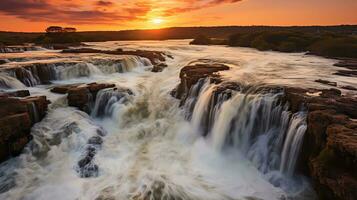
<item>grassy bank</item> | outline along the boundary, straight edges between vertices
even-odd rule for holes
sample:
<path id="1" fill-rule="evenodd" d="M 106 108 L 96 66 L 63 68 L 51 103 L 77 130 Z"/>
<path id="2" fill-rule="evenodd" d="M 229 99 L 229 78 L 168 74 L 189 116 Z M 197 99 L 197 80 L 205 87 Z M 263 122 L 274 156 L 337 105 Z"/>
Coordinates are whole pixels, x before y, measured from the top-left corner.
<path id="1" fill-rule="evenodd" d="M 229 46 L 249 47 L 264 51 L 269 50 L 284 52 L 309 52 L 312 54 L 329 57 L 342 57 L 357 58 L 357 36 L 352 34 L 341 34 L 328 32 L 320 33 L 312 33 L 296 31 L 262 31 L 264 32 L 241 33 L 235 34 L 230 36 L 227 42 Z"/>

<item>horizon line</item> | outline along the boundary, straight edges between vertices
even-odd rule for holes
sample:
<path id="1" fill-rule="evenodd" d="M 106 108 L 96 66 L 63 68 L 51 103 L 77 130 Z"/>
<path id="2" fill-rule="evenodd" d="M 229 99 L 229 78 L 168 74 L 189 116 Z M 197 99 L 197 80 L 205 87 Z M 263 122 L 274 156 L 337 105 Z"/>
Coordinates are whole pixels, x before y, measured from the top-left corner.
<path id="1" fill-rule="evenodd" d="M 113 30 L 95 30 L 81 31 L 77 31 L 77 33 L 94 32 L 115 32 L 136 31 L 150 31 L 161 30 L 179 28 L 215 28 L 244 27 L 279 27 L 283 28 L 302 27 L 329 27 L 350 26 L 357 26 L 357 24 L 332 24 L 330 25 L 226 25 L 218 26 L 220 25 L 214 26 L 179 26 L 165 27 L 153 29 L 150 28 L 146 29 L 145 28 L 141 29 L 133 29 Z M 46 33 L 45 30 L 47 27 L 42 32 L 22 31 L 12 31 L 0 30 L 0 33 L 5 33 L 3 32 L 10 33 L 35 33 L 39 34 L 42 33 Z M 57 26 L 55 25 L 49 25 L 52 26 Z"/>

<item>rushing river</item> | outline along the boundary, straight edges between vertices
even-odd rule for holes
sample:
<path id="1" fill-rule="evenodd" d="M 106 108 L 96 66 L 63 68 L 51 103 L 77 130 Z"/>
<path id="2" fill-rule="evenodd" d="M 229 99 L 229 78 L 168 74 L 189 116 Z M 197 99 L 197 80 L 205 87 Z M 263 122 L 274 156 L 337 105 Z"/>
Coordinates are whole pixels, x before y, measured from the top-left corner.
<path id="1" fill-rule="evenodd" d="M 337 61 L 298 53 L 292 54 L 269 52 L 261 52 L 247 48 L 232 48 L 221 46 L 189 46 L 187 39 L 179 41 L 147 41 L 88 43 L 93 48 L 112 50 L 119 48 L 128 49 L 140 49 L 164 51 L 173 56 L 166 61 L 169 67 L 159 73 L 150 72 L 151 65 L 147 59 L 129 56 L 89 55 L 64 55 L 54 51 L 34 51 L 22 53 L 1 54 L 0 59 L 7 59 L 10 65 L 41 62 L 57 63 L 75 61 L 80 63 L 69 66 L 55 66 L 53 85 L 76 83 L 114 83 L 121 88 L 130 89 L 134 94 L 127 95 L 117 91 L 103 91 L 99 93 L 90 115 L 70 107 L 66 105 L 65 96 L 49 92 L 50 85 L 38 85 L 35 78 L 30 77 L 26 85 L 18 81 L 10 75 L 0 75 L 0 81 L 7 84 L 9 90 L 23 88 L 29 89 L 32 95 L 46 95 L 52 102 L 47 116 L 32 128 L 33 140 L 26 148 L 23 154 L 0 165 L 0 199 L 29 200 L 120 199 L 146 200 L 167 199 L 217 200 L 226 199 L 314 199 L 315 195 L 307 178 L 295 172 L 296 164 L 303 135 L 306 129 L 306 114 L 303 110 L 297 113 L 291 113 L 277 101 L 279 94 L 246 94 L 236 93 L 229 101 L 222 96 L 211 113 L 207 109 L 214 85 L 202 82 L 195 95 L 191 96 L 183 107 L 179 107 L 179 101 L 169 94 L 179 82 L 179 72 L 182 67 L 194 61 L 219 62 L 230 66 L 232 70 L 221 73 L 226 79 L 239 82 L 245 85 L 256 85 L 269 84 L 319 88 L 324 86 L 313 81 L 319 78 L 333 80 L 342 85 L 353 85 L 357 84 L 353 78 L 331 75 L 338 69 L 332 65 Z M 96 175 L 78 171 L 78 163 L 89 149 L 96 152 L 92 166 L 99 169 Z M 204 120 L 209 122 L 209 130 L 202 130 L 201 124 Z M 115 65 L 115 59 L 124 59 L 125 63 L 119 67 Z M 103 136 L 100 142 L 89 142 L 99 134 Z M 192 114 L 187 114 L 187 107 L 193 107 Z"/>

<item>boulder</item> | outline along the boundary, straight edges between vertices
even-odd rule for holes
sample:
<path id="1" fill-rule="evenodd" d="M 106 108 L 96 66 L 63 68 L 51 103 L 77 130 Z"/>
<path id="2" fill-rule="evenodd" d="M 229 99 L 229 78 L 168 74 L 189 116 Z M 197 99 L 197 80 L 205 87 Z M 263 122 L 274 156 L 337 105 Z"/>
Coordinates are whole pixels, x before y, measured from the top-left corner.
<path id="1" fill-rule="evenodd" d="M 338 63 L 334 64 L 334 66 L 346 68 L 353 70 L 357 70 L 357 59 L 352 59 L 340 58 Z"/>
<path id="2" fill-rule="evenodd" d="M 85 112 L 90 113 L 90 104 L 94 102 L 98 92 L 103 89 L 110 88 L 114 88 L 116 84 L 107 84 L 89 83 L 91 84 L 81 85 L 77 85 L 65 86 L 64 90 L 63 87 L 59 89 L 55 89 L 55 91 L 63 90 L 61 91 L 63 91 L 67 89 L 68 96 L 67 97 L 69 106 L 77 107 L 79 109 Z"/>
<path id="3" fill-rule="evenodd" d="M 175 97 L 181 99 L 183 102 L 186 99 L 190 89 L 194 85 L 201 79 L 203 79 L 209 77 L 212 79 L 210 80 L 217 83 L 221 82 L 221 79 L 218 73 L 218 72 L 222 71 L 229 70 L 229 67 L 225 65 L 221 64 L 209 64 L 201 63 L 199 64 L 189 65 L 182 68 L 180 72 L 180 79 L 181 81 L 177 87 L 174 93 Z"/>
<path id="4" fill-rule="evenodd" d="M 357 70 L 338 70 L 338 71 L 334 73 L 336 75 L 350 77 L 357 77 Z"/>
<path id="5" fill-rule="evenodd" d="M 331 86 L 335 86 L 336 87 L 337 86 L 337 82 L 328 81 L 328 80 L 319 79 L 314 81 L 316 82 L 327 85 Z"/>
<path id="6" fill-rule="evenodd" d="M 162 72 L 166 67 L 167 69 L 168 65 L 164 63 L 160 63 L 155 65 L 154 64 L 152 71 L 153 72 Z"/>
<path id="7" fill-rule="evenodd" d="M 0 93 L 0 95 L 5 95 L 15 97 L 25 97 L 30 96 L 30 92 L 27 90 L 18 90 L 14 91 L 5 91 Z"/>
<path id="8" fill-rule="evenodd" d="M 81 85 L 83 84 L 69 84 L 67 85 L 62 85 L 53 87 L 50 91 L 54 93 L 61 94 L 67 94 L 70 89 L 76 88 Z"/>
<path id="9" fill-rule="evenodd" d="M 342 89 L 349 90 L 357 91 L 357 88 L 349 85 L 344 85 L 346 86 L 341 86 Z"/>
<path id="10" fill-rule="evenodd" d="M 38 122 L 45 116 L 49 102 L 45 96 L 38 96 L 32 97 L 28 96 L 28 91 L 18 91 L 18 93 L 14 92 L 10 93 L 5 93 L 0 95 L 0 162 L 5 160 L 10 157 L 18 155 L 22 151 L 25 146 L 31 139 L 31 134 L 30 134 L 32 125 Z"/>

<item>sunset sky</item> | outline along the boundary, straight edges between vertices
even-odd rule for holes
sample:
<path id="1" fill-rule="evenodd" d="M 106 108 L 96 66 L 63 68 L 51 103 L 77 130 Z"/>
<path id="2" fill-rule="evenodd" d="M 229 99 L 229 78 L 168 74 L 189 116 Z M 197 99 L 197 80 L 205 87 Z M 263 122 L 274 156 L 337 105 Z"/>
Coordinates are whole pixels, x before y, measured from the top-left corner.
<path id="1" fill-rule="evenodd" d="M 18 0 L 0 0 L 0 30 L 5 31 L 23 31 L 30 32 L 43 31 L 46 27 L 51 25 L 70 26 L 76 27 L 79 31 L 96 30 L 113 30 L 144 29 L 159 28 L 177 26 L 211 26 L 234 25 L 324 25 L 347 24 L 357 24 L 357 0 L 130 0 Z"/>

